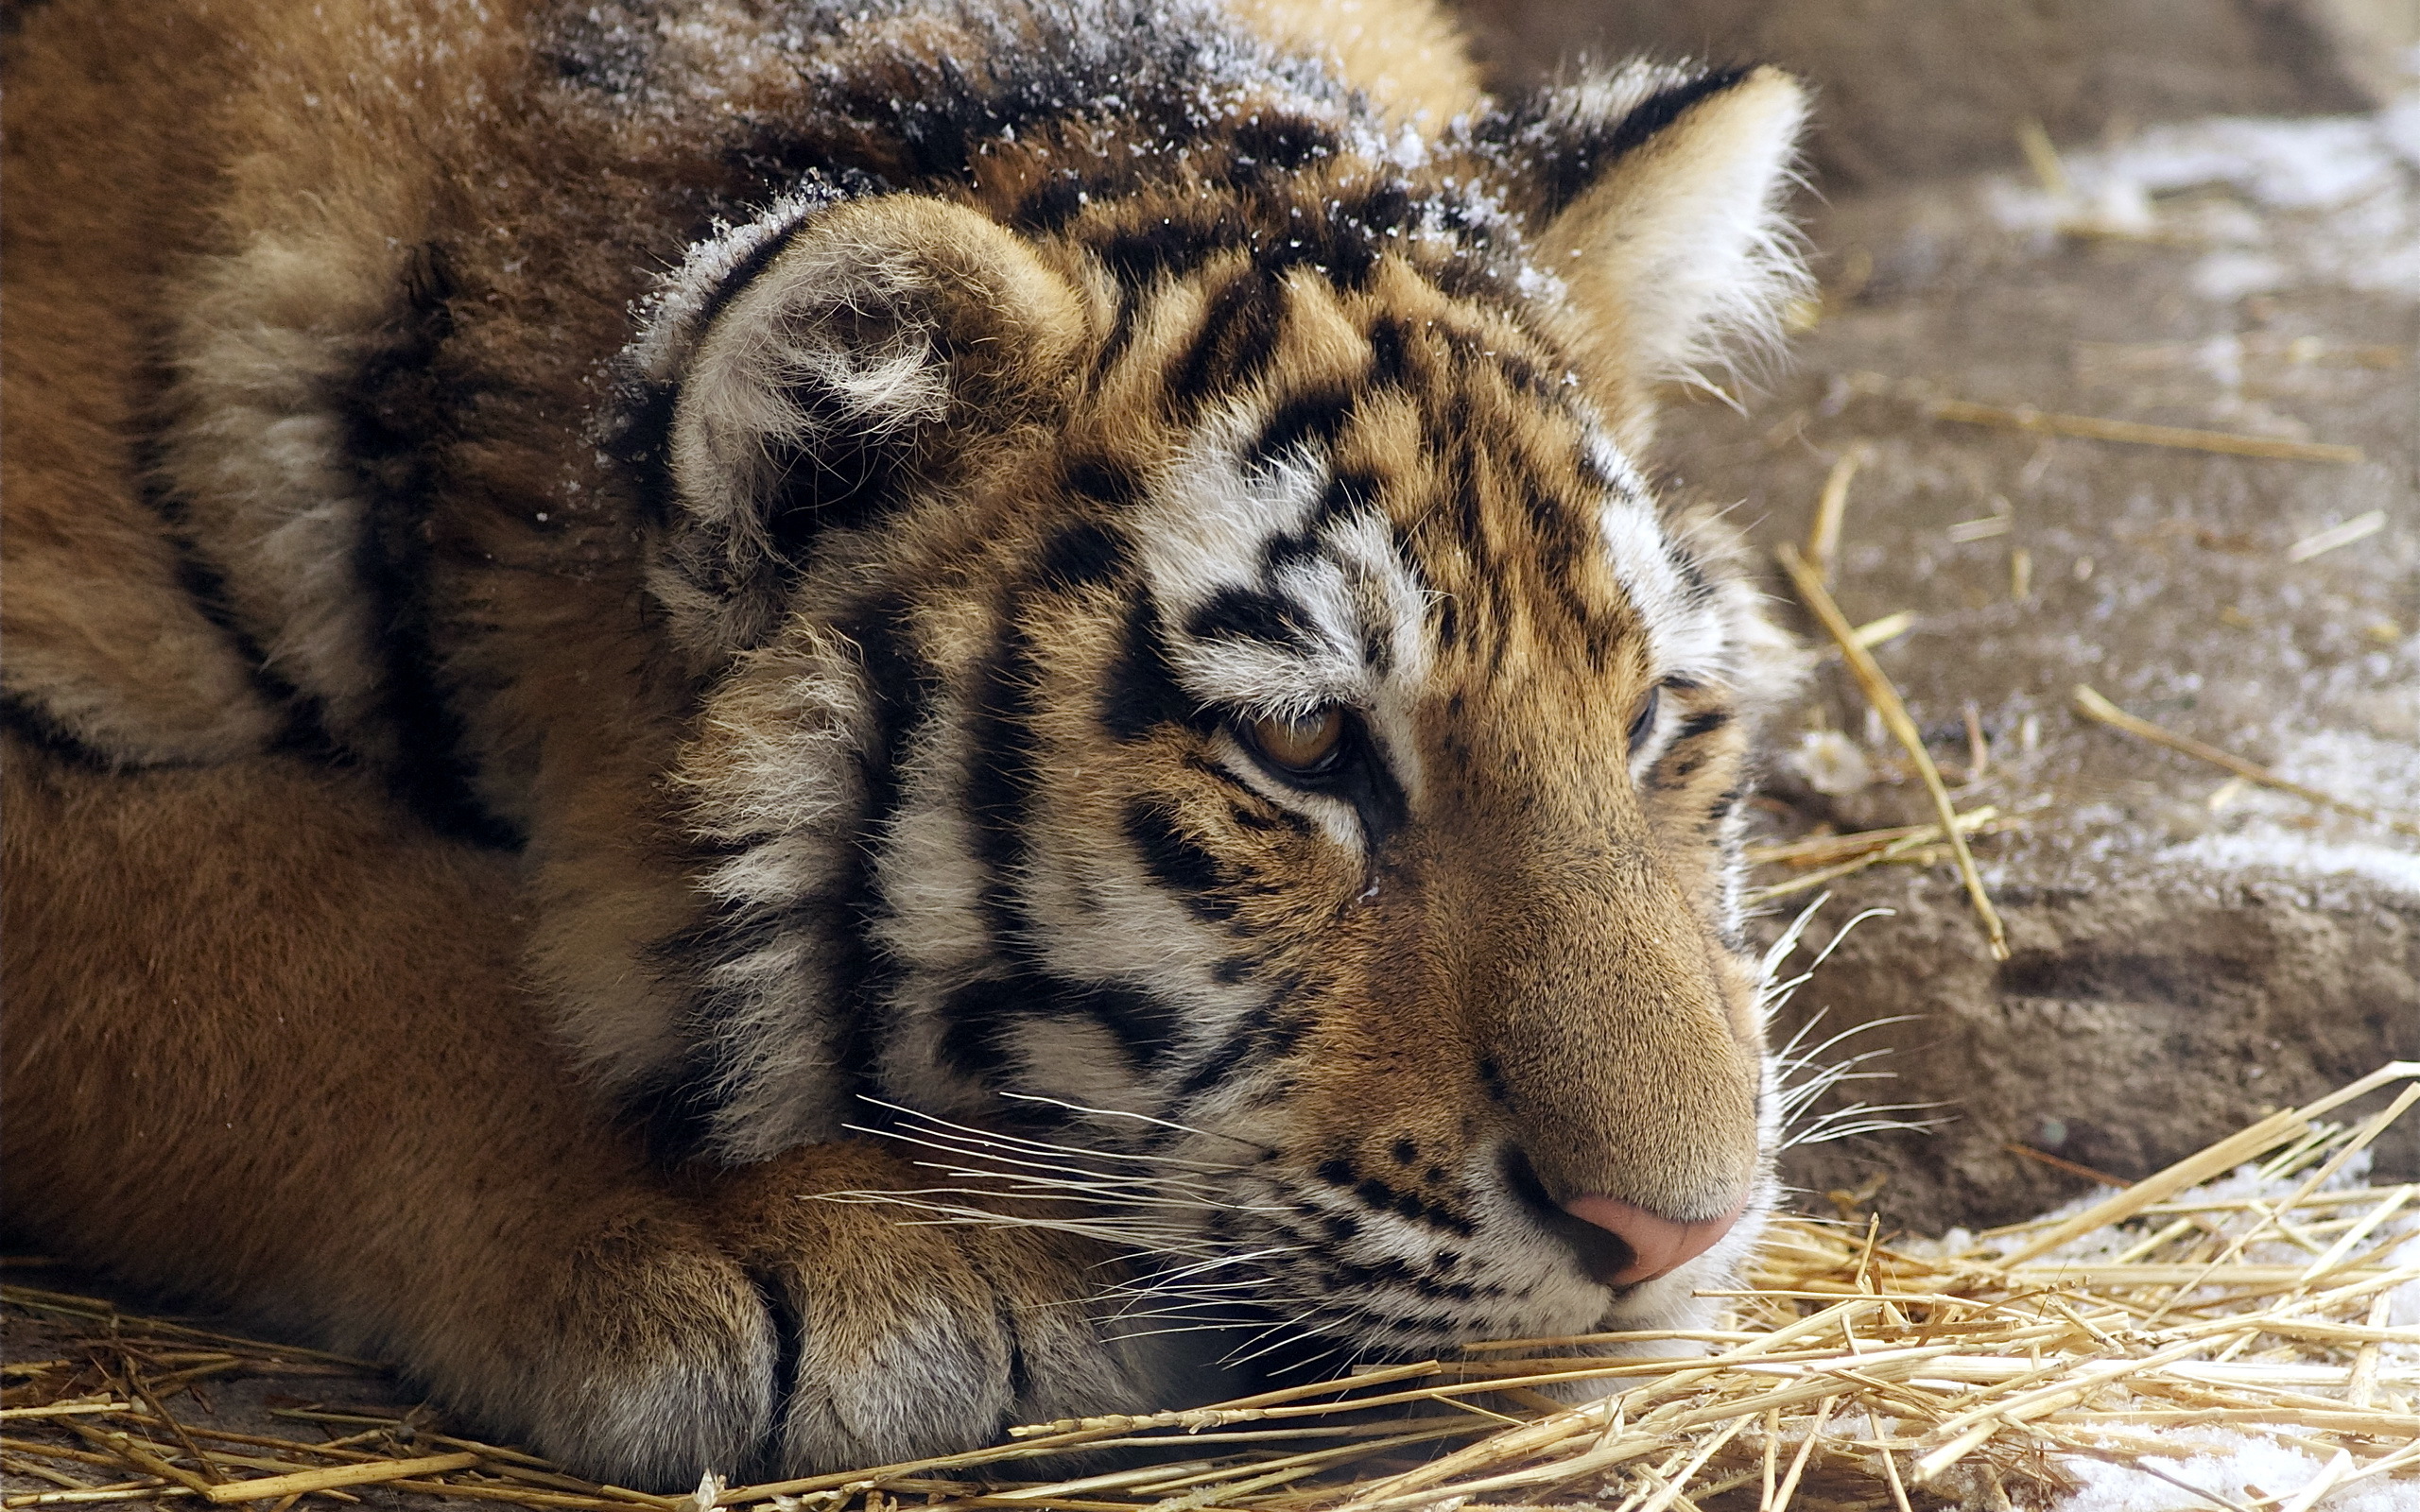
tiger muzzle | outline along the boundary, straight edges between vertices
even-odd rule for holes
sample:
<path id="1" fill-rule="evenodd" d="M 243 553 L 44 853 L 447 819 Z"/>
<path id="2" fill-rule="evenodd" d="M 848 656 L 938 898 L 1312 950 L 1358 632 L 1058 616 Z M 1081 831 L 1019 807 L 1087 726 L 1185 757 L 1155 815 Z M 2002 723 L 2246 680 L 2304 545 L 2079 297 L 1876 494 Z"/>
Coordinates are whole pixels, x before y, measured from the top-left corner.
<path id="1" fill-rule="evenodd" d="M 1484 1077 L 1507 1115 L 1508 1179 L 1544 1224 L 1565 1238 L 1591 1277 L 1609 1286 L 1633 1286 L 1667 1274 L 1715 1246 L 1745 1212 L 1759 1168 L 1760 1046 L 1738 1036 L 1724 993 L 1747 989 L 1744 979 L 1721 970 L 1720 947 L 1651 860 L 1614 860 L 1506 885 L 1483 911 L 1489 923 L 1464 993 Z"/>

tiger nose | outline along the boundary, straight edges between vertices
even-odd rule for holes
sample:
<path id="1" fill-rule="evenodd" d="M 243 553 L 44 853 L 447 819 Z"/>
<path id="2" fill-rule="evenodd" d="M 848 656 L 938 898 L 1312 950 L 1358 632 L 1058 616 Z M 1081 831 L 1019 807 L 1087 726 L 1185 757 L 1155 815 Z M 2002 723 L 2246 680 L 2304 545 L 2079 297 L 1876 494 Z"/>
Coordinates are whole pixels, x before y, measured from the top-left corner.
<path id="1" fill-rule="evenodd" d="M 1709 1249 L 1736 1225 L 1748 1204 L 1745 1194 L 1726 1213 L 1714 1218 L 1690 1222 L 1677 1221 L 1620 1198 L 1587 1193 L 1561 1204 L 1564 1212 L 1618 1239 L 1628 1253 L 1627 1261 L 1612 1268 L 1602 1264 L 1592 1267 L 1594 1279 L 1608 1286 L 1631 1286 L 1660 1278 Z"/>

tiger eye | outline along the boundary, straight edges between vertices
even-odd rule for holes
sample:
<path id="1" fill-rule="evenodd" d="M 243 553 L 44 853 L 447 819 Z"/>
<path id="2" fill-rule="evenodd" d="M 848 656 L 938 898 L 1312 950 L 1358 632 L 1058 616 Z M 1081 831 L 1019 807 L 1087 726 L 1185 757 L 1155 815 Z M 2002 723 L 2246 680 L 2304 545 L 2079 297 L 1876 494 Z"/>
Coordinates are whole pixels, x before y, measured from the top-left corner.
<path id="1" fill-rule="evenodd" d="M 1270 716 L 1254 721 L 1250 728 L 1250 736 L 1256 749 L 1272 764 L 1293 772 L 1314 772 L 1331 763 L 1340 748 L 1345 729 L 1345 716 L 1339 707 L 1329 704 L 1298 716 Z"/>

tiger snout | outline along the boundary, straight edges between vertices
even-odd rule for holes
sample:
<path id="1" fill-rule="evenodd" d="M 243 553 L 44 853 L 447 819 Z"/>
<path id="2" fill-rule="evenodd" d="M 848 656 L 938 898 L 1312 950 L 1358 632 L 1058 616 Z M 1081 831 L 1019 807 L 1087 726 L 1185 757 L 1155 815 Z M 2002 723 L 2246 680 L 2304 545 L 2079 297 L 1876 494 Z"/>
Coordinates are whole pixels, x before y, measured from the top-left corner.
<path id="1" fill-rule="evenodd" d="M 1765 1165 L 1759 1112 L 1763 1056 L 1754 1010 L 1754 986 L 1649 855 L 1621 851 L 1539 869 L 1531 879 L 1499 876 L 1493 899 L 1456 903 L 1467 972 L 1460 993 L 1480 1090 L 1501 1118 L 1505 1182 L 1538 1223 L 1561 1240 L 1582 1274 L 1603 1286 L 1632 1288 L 1668 1275 L 1720 1244 L 1751 1210 Z"/>

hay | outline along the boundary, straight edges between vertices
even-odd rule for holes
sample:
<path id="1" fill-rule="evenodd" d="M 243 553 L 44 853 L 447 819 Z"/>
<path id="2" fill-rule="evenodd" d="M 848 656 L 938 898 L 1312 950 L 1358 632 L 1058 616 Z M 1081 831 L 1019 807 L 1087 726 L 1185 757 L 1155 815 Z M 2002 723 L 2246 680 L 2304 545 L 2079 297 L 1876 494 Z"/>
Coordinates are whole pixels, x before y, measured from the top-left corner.
<path id="1" fill-rule="evenodd" d="M 1995 960 L 2007 961 L 2011 955 L 2004 928 L 1973 859 L 1954 802 L 1914 721 L 1893 685 L 1841 611 L 1820 576 L 1791 545 L 1784 543 L 1776 555 L 1802 601 L 1837 645 L 1864 696 L 1906 752 L 1934 806 L 1941 838 L 1947 844 L 1973 908 L 1984 929 L 1988 948 Z"/>
<path id="2" fill-rule="evenodd" d="M 1035 1424 L 974 1452 L 767 1485 L 731 1487 L 710 1475 L 693 1497 L 652 1496 L 581 1481 L 523 1452 L 438 1432 L 435 1417 L 278 1407 L 297 1436 L 231 1434 L 177 1415 L 182 1397 L 205 1382 L 240 1375 L 358 1376 L 362 1363 L 118 1314 L 103 1301 L 7 1287 L 9 1304 L 73 1321 L 86 1332 L 61 1359 L 11 1363 L 0 1422 L 0 1467 L 50 1487 L 8 1495 L 8 1508 L 176 1500 L 290 1509 L 302 1496 L 346 1500 L 348 1485 L 591 1512 L 1019 1507 L 1081 1512 L 1385 1512 L 1469 1502 L 1527 1505 L 1582 1501 L 1625 1512 L 1871 1512 L 2054 1505 L 2111 1463 L 2173 1488 L 2172 1505 L 2301 1512 L 2361 1486 L 2395 1483 L 2420 1497 L 2420 1326 L 2389 1326 L 2394 1297 L 2420 1297 L 2420 1185 L 2360 1185 L 2366 1147 L 2420 1098 L 2417 1082 L 2377 1115 L 2342 1125 L 2326 1116 L 2358 1096 L 2420 1077 L 2420 1063 L 2399 1062 L 2308 1106 L 2277 1113 L 2148 1178 L 2066 1212 L 1985 1233 L 1933 1242 L 1886 1240 L 1877 1228 L 1783 1218 L 1719 1330 L 1507 1341 L 1201 1408 Z M 2320 1468 L 2298 1484 L 2220 1488 L 2187 1472 L 2248 1445 Z M 1017 1473 L 1039 1455 L 1062 1469 L 1112 1449 L 1131 1452 L 1100 1472 L 1037 1481 Z M 1548 1394 L 1576 1387 L 1611 1391 L 1576 1406 Z M 1679 1340 L 1704 1348 L 1698 1357 L 1652 1357 Z M 1132 1466 L 1133 1451 L 1155 1451 L 1177 1461 Z"/>
<path id="3" fill-rule="evenodd" d="M 1942 394 L 1929 383 L 1862 370 L 1842 375 L 1851 393 L 1895 398 L 1911 404 L 1928 419 L 2051 437 L 2066 437 L 2169 449 L 2354 466 L 2366 460 L 2364 452 L 2355 446 L 2146 423 L 2100 417 L 2046 412 L 2031 406 L 1995 406 Z"/>

